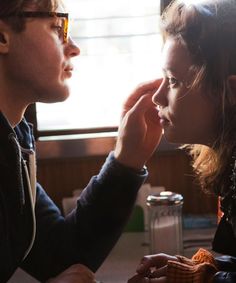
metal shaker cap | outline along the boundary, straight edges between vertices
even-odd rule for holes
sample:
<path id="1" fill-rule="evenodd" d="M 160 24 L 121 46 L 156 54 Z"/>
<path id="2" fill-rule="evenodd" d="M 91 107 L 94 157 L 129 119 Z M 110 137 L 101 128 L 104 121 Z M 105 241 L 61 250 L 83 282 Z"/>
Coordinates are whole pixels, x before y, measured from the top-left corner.
<path id="1" fill-rule="evenodd" d="M 164 191 L 157 194 L 147 196 L 147 202 L 146 202 L 148 206 L 166 205 L 178 205 L 183 204 L 183 196 L 179 194 L 169 191 Z"/>

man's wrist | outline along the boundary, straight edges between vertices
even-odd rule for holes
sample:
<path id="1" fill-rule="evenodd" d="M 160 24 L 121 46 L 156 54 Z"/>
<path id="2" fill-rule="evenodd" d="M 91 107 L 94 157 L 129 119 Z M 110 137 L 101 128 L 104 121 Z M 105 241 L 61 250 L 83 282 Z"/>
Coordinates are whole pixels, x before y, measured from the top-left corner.
<path id="1" fill-rule="evenodd" d="M 114 157 L 116 161 L 120 164 L 137 172 L 139 172 L 146 169 L 145 162 L 140 162 L 140 160 L 135 160 L 134 158 L 130 158 L 128 155 L 124 155 L 118 154 L 115 150 L 114 153 Z"/>
<path id="2" fill-rule="evenodd" d="M 143 175 L 147 173 L 147 167 L 144 165 L 137 165 L 138 163 L 127 159 L 129 158 L 121 158 L 120 156 L 116 156 L 115 152 L 112 153 L 114 161 L 115 162 L 121 166 L 137 174 Z"/>

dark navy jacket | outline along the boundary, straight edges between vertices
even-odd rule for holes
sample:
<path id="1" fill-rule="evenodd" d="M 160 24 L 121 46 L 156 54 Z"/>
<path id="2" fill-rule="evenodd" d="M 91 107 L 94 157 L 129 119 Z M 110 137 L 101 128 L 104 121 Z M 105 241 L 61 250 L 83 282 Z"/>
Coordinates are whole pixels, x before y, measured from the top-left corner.
<path id="1" fill-rule="evenodd" d="M 118 239 L 131 212 L 139 188 L 147 177 L 146 169 L 139 173 L 123 166 L 116 161 L 111 153 L 108 157 L 103 167 L 98 175 L 93 177 L 79 199 L 75 210 L 65 218 L 38 183 L 36 189 L 36 203 L 34 208 L 31 201 L 30 191 L 22 165 L 25 159 L 27 164 L 27 156 L 24 152 L 30 149 L 34 149 L 34 142 L 30 127 L 24 120 L 13 130 L 4 116 L 0 112 L 0 283 L 7 282 L 18 266 L 40 281 L 53 277 L 74 263 L 82 263 L 95 272 L 102 263 Z M 22 151 L 22 147 L 27 150 Z"/>
<path id="2" fill-rule="evenodd" d="M 227 220 L 225 216 L 223 216 L 217 228 L 217 229 L 213 242 L 213 250 L 219 253 L 224 254 L 226 254 L 224 256 L 220 256 L 216 258 L 220 271 L 214 276 L 213 283 L 235 283 L 236 281 L 236 238 L 234 234 L 233 229 L 231 225 Z"/>

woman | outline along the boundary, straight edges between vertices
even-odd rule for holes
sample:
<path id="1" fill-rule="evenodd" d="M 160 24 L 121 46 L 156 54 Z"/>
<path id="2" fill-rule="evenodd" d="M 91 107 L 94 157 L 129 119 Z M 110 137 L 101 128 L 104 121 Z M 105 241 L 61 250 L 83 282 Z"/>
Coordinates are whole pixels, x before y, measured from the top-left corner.
<path id="1" fill-rule="evenodd" d="M 160 123 L 164 130 L 164 134 L 170 142 L 187 144 L 193 159 L 193 165 L 203 189 L 215 192 L 221 198 L 221 208 L 224 214 L 218 227 L 213 244 L 213 251 L 228 255 L 216 259 L 209 253 L 201 249 L 191 260 L 180 256 L 172 256 L 161 254 L 144 257 L 137 269 L 137 274 L 128 282 L 236 282 L 236 0 L 201 0 L 197 1 L 179 0 L 171 3 L 163 13 L 161 21 L 161 29 L 164 43 L 163 48 L 163 81 L 157 92 L 153 95 L 153 100 L 159 108 Z"/>

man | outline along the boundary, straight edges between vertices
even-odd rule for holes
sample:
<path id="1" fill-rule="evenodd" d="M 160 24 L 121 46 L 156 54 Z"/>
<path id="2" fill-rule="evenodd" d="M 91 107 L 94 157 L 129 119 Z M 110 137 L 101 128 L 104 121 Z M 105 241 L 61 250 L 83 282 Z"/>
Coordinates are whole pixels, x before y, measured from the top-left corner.
<path id="1" fill-rule="evenodd" d="M 40 281 L 78 283 L 93 282 L 94 278 L 93 274 L 102 263 L 118 239 L 129 216 L 139 188 L 148 175 L 144 165 L 155 149 L 161 135 L 161 129 L 157 124 L 157 111 L 151 100 L 152 95 L 159 86 L 159 81 L 155 81 L 139 87 L 129 98 L 125 103 L 116 148 L 110 154 L 98 175 L 92 178 L 78 202 L 77 207 L 70 215 L 64 218 L 59 210 L 49 198 L 41 186 L 36 183 L 35 172 L 35 159 L 34 140 L 29 126 L 23 117 L 26 109 L 29 104 L 37 102 L 51 103 L 65 100 L 70 95 L 67 83 L 73 69 L 72 58 L 79 55 L 80 50 L 68 35 L 68 16 L 60 0 L 0 0 L 0 164 L 0 282 L 7 282 L 17 268 L 20 267 Z"/>

